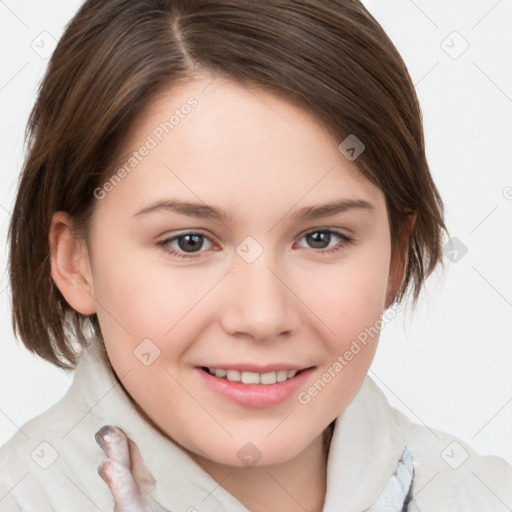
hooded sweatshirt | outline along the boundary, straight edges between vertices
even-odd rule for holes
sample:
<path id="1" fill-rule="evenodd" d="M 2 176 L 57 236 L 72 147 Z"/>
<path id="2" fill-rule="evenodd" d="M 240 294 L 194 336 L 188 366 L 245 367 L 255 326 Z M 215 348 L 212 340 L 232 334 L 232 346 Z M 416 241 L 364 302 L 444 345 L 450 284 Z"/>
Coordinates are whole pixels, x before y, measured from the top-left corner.
<path id="1" fill-rule="evenodd" d="M 112 370 L 101 342 L 93 338 L 82 351 L 69 390 L 53 407 L 25 424 L 0 450 L 0 512 L 112 512 L 115 506 L 111 491 L 96 471 L 106 456 L 95 441 L 95 433 L 105 425 L 117 425 L 136 443 L 156 483 L 151 496 L 166 510 L 180 512 L 251 512 L 210 476 L 177 444 L 157 430 L 139 414 Z M 479 456 L 464 442 L 448 434 L 413 422 L 392 406 L 368 374 L 351 402 L 335 420 L 327 464 L 327 484 L 323 512 L 504 512 L 512 510 L 512 467 L 503 459 L 493 456 Z"/>

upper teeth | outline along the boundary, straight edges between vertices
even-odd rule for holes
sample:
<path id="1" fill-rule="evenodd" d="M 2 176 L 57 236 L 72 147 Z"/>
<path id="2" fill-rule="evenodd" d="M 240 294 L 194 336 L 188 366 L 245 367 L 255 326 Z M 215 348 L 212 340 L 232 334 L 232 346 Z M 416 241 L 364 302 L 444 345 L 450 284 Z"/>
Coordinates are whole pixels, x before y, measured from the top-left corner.
<path id="1" fill-rule="evenodd" d="M 297 370 L 281 370 L 274 372 L 261 373 L 245 371 L 231 370 L 208 368 L 209 373 L 220 378 L 227 378 L 228 381 L 241 382 L 247 384 L 274 384 L 277 382 L 282 382 L 293 377 L 297 374 Z"/>

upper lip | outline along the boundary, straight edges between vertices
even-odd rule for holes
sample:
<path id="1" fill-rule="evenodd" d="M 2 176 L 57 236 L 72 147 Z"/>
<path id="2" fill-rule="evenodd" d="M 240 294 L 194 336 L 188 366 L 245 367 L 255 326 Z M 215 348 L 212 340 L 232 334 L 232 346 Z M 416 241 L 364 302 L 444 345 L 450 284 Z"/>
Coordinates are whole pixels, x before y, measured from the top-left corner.
<path id="1" fill-rule="evenodd" d="M 262 365 L 257 365 L 249 363 L 229 364 L 220 363 L 222 364 L 208 365 L 202 366 L 208 368 L 230 370 L 236 370 L 244 372 L 266 373 L 271 372 L 276 372 L 280 370 L 303 370 L 311 367 L 310 366 L 300 365 L 295 365 L 288 363 L 277 363 Z"/>

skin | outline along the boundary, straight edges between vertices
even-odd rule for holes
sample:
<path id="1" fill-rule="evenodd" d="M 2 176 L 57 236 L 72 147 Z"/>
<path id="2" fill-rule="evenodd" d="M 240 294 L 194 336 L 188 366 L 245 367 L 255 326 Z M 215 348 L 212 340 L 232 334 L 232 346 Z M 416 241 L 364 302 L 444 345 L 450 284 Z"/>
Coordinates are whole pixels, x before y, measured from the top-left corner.
<path id="1" fill-rule="evenodd" d="M 379 336 L 374 337 L 306 406 L 298 401 L 296 393 L 287 401 L 270 407 L 249 407 L 234 403 L 205 387 L 196 366 L 223 367 L 222 363 L 253 362 L 259 364 L 285 362 L 314 368 L 302 390 L 307 390 L 350 346 L 359 333 L 375 324 L 396 295 L 404 270 L 405 250 L 392 255 L 388 220 L 383 192 L 363 177 L 356 166 L 338 150 L 338 143 L 315 118 L 289 101 L 261 89 L 243 87 L 228 80 L 204 75 L 186 85 L 170 89 L 155 98 L 137 121 L 126 145 L 126 154 L 140 149 L 154 129 L 193 95 L 199 104 L 123 179 L 96 204 L 89 245 L 72 237 L 71 220 L 65 212 L 55 212 L 50 233 L 52 277 L 71 307 L 84 314 L 97 313 L 109 358 L 114 370 L 141 413 L 163 433 L 186 450 L 195 461 L 252 511 L 321 510 L 326 490 L 326 462 L 322 449 L 322 431 L 345 409 L 359 389 L 373 359 Z M 154 201 L 173 197 L 217 206 L 233 216 L 230 221 L 195 218 L 164 210 L 134 217 L 136 212 Z M 296 221 L 291 214 L 304 206 L 346 198 L 368 200 L 373 210 L 354 209 L 322 218 Z M 183 239 L 166 244 L 190 259 L 183 259 L 168 253 L 156 243 L 192 230 L 205 235 L 192 250 Z M 148 337 L 161 353 L 148 367 L 133 355 L 137 346 Z M 250 264 L 235 251 L 247 236 L 253 237 L 264 252 Z M 246 467 L 237 454 L 248 441 L 257 447 L 262 457 L 254 467 Z M 323 229 L 335 231 L 321 246 L 304 235 Z M 336 235 L 336 231 L 355 239 L 348 245 Z M 338 252 L 324 254 L 333 247 L 341 247 Z"/>
<path id="2" fill-rule="evenodd" d="M 115 512 L 169 512 L 152 499 L 150 493 L 155 484 L 154 479 L 147 468 L 138 448 L 133 441 L 129 439 L 123 431 L 115 426 L 105 425 L 95 434 L 96 441 L 103 450 L 106 456 L 105 460 L 98 469 L 99 474 L 109 487 L 115 499 Z"/>

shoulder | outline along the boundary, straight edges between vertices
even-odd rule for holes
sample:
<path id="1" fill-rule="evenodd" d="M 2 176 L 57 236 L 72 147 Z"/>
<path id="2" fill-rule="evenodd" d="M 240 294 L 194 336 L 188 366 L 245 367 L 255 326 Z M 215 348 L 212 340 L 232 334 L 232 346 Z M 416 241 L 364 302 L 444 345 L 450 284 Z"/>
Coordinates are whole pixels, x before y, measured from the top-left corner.
<path id="1" fill-rule="evenodd" d="M 512 466 L 500 457 L 480 455 L 465 442 L 450 434 L 412 421 L 404 414 L 391 406 L 382 391 L 368 375 L 364 385 L 364 393 L 360 401 L 362 414 L 358 420 L 363 422 L 363 415 L 372 426 L 374 436 L 391 444 L 408 448 L 413 457 L 414 465 L 413 495 L 421 512 L 439 512 L 445 510 L 451 512 L 471 512 L 512 510 Z"/>
<path id="2" fill-rule="evenodd" d="M 87 412 L 81 409 L 79 403 L 73 399 L 74 392 L 69 391 L 62 399 L 44 413 L 34 418 L 22 426 L 9 441 L 0 448 L 0 510 L 7 512 L 21 511 L 48 512 L 56 510 L 78 510 L 85 511 L 103 509 L 108 510 L 114 508 L 108 493 L 96 492 L 95 487 L 103 491 L 99 475 L 93 484 L 84 480 L 81 468 L 94 464 L 96 468 L 101 463 L 101 454 L 93 443 L 78 443 L 73 431 L 73 425 L 77 425 Z"/>
<path id="3" fill-rule="evenodd" d="M 422 512 L 437 511 L 444 507 L 451 512 L 460 511 L 468 512 L 486 510 L 508 510 L 512 505 L 512 467 L 504 459 L 494 456 L 479 455 L 468 444 L 452 435 L 423 425 L 409 422 L 406 429 L 408 446 L 414 458 L 415 475 L 413 493 Z"/>

